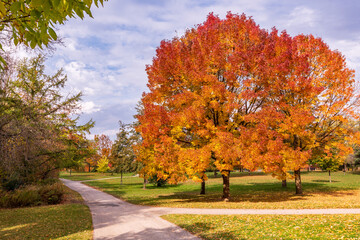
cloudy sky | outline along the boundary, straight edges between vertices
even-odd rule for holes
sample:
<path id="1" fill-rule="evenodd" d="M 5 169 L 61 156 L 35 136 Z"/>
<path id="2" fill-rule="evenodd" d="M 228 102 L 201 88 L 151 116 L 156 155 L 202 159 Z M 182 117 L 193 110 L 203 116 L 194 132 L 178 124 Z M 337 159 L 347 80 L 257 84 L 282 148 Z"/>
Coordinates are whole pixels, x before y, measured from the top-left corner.
<path id="1" fill-rule="evenodd" d="M 94 20 L 88 17 L 83 20 L 73 19 L 58 27 L 60 36 L 64 38 L 65 46 L 59 47 L 55 53 L 47 62 L 48 69 L 53 70 L 63 68 L 69 79 L 68 85 L 71 91 L 82 91 L 84 95 L 83 99 L 82 122 L 91 119 L 96 120 L 96 125 L 92 131 L 93 134 L 105 134 L 114 139 L 117 131 L 119 120 L 128 123 L 132 122 L 136 104 L 140 99 L 143 92 L 147 90 L 147 77 L 145 71 L 145 65 L 150 63 L 161 40 L 181 36 L 185 30 L 205 21 L 207 14 L 213 12 L 223 18 L 229 10 L 233 13 L 243 13 L 252 17 L 261 28 L 270 29 L 274 26 L 281 31 L 285 30 L 293 36 L 300 33 L 311 34 L 324 39 L 332 49 L 337 49 L 346 56 L 349 66 L 359 72 L 360 68 L 360 1 L 356 0 L 220 0 L 110 0 L 102 7 L 93 9 Z"/>

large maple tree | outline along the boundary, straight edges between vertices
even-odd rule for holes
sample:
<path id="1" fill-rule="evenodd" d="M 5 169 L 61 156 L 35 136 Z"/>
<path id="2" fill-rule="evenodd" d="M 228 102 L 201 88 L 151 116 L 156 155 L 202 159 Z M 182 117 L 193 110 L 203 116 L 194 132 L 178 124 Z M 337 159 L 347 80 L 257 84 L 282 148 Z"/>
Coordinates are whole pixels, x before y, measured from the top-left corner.
<path id="1" fill-rule="evenodd" d="M 151 65 L 147 66 L 149 92 L 145 94 L 142 99 L 144 110 L 138 117 L 140 124 L 137 128 L 143 138 L 142 144 L 137 147 L 138 159 L 144 163 L 143 175 L 154 174 L 171 182 L 181 181 L 188 177 L 200 181 L 206 180 L 205 171 L 212 162 L 221 173 L 223 178 L 223 199 L 227 200 L 230 196 L 229 185 L 229 172 L 239 165 L 250 170 L 261 168 L 266 172 L 271 172 L 280 179 L 285 179 L 290 176 L 289 170 L 294 170 L 297 184 L 297 193 L 301 193 L 300 169 L 317 151 L 325 155 L 328 148 L 350 150 L 345 145 L 349 143 L 349 136 L 354 135 L 346 125 L 346 119 L 359 117 L 354 109 L 357 105 L 354 86 L 353 72 L 346 68 L 344 57 L 337 52 L 331 51 L 320 39 L 301 35 L 292 38 L 285 32 L 280 33 L 274 28 L 270 33 L 262 29 L 251 19 L 245 16 L 228 13 L 224 21 L 211 13 L 205 22 L 192 29 L 186 31 L 184 36 L 161 42 Z"/>

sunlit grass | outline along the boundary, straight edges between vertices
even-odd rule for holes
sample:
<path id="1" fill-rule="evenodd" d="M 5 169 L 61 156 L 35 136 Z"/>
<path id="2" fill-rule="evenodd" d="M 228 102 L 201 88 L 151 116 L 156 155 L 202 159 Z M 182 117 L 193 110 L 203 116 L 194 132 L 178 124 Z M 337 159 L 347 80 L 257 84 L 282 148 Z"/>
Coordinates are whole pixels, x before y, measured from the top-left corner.
<path id="1" fill-rule="evenodd" d="M 273 178 L 269 175 L 258 173 L 232 173 L 231 181 L 231 202 L 225 202 L 221 201 L 222 189 L 222 181 L 220 175 L 216 178 L 210 177 L 206 185 L 206 195 L 200 195 L 200 184 L 190 181 L 176 185 L 167 185 L 164 187 L 156 187 L 149 183 L 146 190 L 142 190 L 143 179 L 135 177 L 124 178 L 124 184 L 120 186 L 120 180 L 115 178 L 106 180 L 86 182 L 87 185 L 93 186 L 132 203 L 144 205 L 175 207 L 206 208 L 236 208 L 259 209 L 285 209 L 291 208 L 295 209 L 316 208 L 360 208 L 360 175 L 351 173 L 347 173 L 337 172 L 332 174 L 332 183 L 328 183 L 328 176 L 326 172 L 303 172 L 302 177 L 304 195 L 299 196 L 295 194 L 295 188 L 293 180 L 289 181 L 287 188 L 281 188 L 281 182 Z"/>
<path id="2" fill-rule="evenodd" d="M 237 239 L 358 239 L 360 235 L 360 215 L 230 215 L 226 216 L 222 215 L 165 215 L 163 218 L 176 224 L 203 239 L 230 239 L 228 240 Z"/>
<path id="3" fill-rule="evenodd" d="M 68 179 L 70 180 L 77 181 L 90 180 L 94 179 L 111 178 L 120 178 L 122 174 L 118 173 L 107 173 L 87 172 L 80 172 L 82 173 L 75 172 L 71 172 L 73 173 L 62 171 L 64 172 L 60 172 L 60 178 Z M 129 177 L 134 175 L 131 173 L 124 173 L 123 176 L 124 178 Z"/>
<path id="4" fill-rule="evenodd" d="M 0 239 L 53 239 L 78 239 L 83 240 L 88 239 L 92 239 L 92 222 L 89 208 L 82 203 L 83 201 L 79 194 L 66 188 L 66 200 L 64 204 L 37 207 L 10 209 L 0 209 Z"/>

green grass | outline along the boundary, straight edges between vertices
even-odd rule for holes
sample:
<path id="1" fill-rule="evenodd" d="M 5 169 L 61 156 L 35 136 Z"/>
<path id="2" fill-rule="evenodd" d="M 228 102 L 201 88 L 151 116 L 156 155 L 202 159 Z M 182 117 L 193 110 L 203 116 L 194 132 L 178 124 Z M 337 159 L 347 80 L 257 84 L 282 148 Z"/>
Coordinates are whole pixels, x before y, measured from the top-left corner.
<path id="1" fill-rule="evenodd" d="M 9 209 L 0 209 L 0 239 L 9 239 L 13 240 L 18 239 L 80 239 L 78 240 L 92 239 L 92 223 L 90 211 L 88 207 L 82 203 L 83 201 L 80 195 L 66 187 L 66 200 L 63 204 L 47 206 L 25 208 Z"/>
<path id="2" fill-rule="evenodd" d="M 302 172 L 302 179 L 304 191 L 304 195 L 299 196 L 295 194 L 294 180 L 290 180 L 287 188 L 281 188 L 281 182 L 273 178 L 269 175 L 258 173 L 241 173 L 231 173 L 230 185 L 231 197 L 231 202 L 225 202 L 221 201 L 222 191 L 222 181 L 220 175 L 216 178 L 210 176 L 206 186 L 206 195 L 199 195 L 200 189 L 200 184 L 190 181 L 176 185 L 167 185 L 164 187 L 156 187 L 149 183 L 146 190 L 142 189 L 143 179 L 135 177 L 124 178 L 124 184 L 120 186 L 120 179 L 111 179 L 96 181 L 86 182 L 86 184 L 100 189 L 115 196 L 135 204 L 172 207 L 209 208 L 218 208 L 281 209 L 292 208 L 297 209 L 312 208 L 360 208 L 360 175 L 358 174 L 337 172 L 332 174 L 332 183 L 328 183 L 328 176 L 326 172 Z M 91 175 L 92 180 L 97 176 Z M 72 179 L 76 179 L 75 174 Z M 99 179 L 103 176 L 99 174 Z"/>
<path id="3" fill-rule="evenodd" d="M 61 172 L 60 174 L 60 178 L 68 179 L 69 180 L 78 181 L 89 180 L 105 178 L 117 178 L 121 177 L 121 174 L 119 173 L 113 173 L 115 174 L 107 173 L 101 173 L 93 172 L 87 173 L 89 172 L 81 173 L 73 172 L 72 171 L 71 176 L 69 172 Z M 124 173 L 123 176 L 125 178 L 129 177 L 133 175 L 132 173 Z"/>
<path id="4" fill-rule="evenodd" d="M 360 235 L 360 215 L 230 215 L 226 216 L 220 215 L 165 215 L 163 218 L 176 224 L 203 239 L 232 239 L 322 239 L 358 239 Z"/>

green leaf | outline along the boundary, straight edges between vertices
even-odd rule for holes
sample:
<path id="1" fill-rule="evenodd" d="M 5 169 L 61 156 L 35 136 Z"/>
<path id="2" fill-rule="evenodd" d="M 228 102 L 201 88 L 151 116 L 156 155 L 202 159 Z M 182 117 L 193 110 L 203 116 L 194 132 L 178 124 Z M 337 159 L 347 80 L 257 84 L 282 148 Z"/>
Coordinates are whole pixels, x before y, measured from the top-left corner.
<path id="1" fill-rule="evenodd" d="M 41 12 L 35 9 L 31 11 L 31 16 L 36 17 L 34 18 L 39 19 L 41 16 Z"/>
<path id="2" fill-rule="evenodd" d="M 14 14 L 18 12 L 21 8 L 21 2 L 16 2 L 12 3 L 12 4 L 10 8 L 10 11 Z"/>
<path id="3" fill-rule="evenodd" d="M 32 0 L 31 3 L 33 7 L 38 8 L 42 6 L 43 2 L 43 0 Z"/>
<path id="4" fill-rule="evenodd" d="M 49 27 L 48 31 L 50 35 L 53 40 L 57 40 L 57 35 L 55 31 L 51 28 Z"/>
<path id="5" fill-rule="evenodd" d="M 54 7 L 57 8 L 60 4 L 60 0 L 53 0 L 52 2 Z"/>
<path id="6" fill-rule="evenodd" d="M 75 11 L 78 16 L 82 19 L 84 18 L 84 14 L 82 10 L 78 8 L 76 8 Z"/>
<path id="7" fill-rule="evenodd" d="M 3 2 L 1 0 L 0 2 L 0 13 L 3 15 L 7 14 L 6 13 L 6 9 Z"/>
<path id="8" fill-rule="evenodd" d="M 32 40 L 30 43 L 30 46 L 33 50 L 36 46 L 36 41 Z"/>

